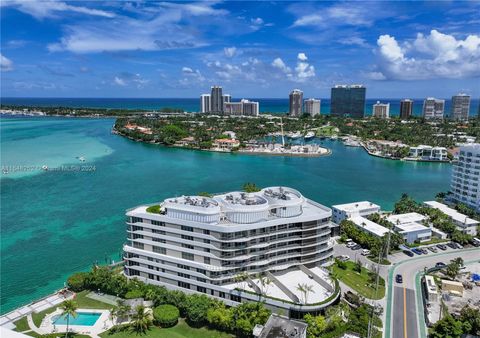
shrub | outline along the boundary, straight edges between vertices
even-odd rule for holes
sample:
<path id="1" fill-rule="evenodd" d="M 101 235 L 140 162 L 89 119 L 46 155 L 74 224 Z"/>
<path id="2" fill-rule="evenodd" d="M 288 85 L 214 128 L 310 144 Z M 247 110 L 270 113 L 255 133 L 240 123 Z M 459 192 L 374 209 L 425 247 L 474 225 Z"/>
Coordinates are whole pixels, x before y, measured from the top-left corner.
<path id="1" fill-rule="evenodd" d="M 80 272 L 72 275 L 67 279 L 67 284 L 70 289 L 75 292 L 79 292 L 84 290 L 86 287 L 86 279 L 88 278 L 89 274 L 90 273 L 84 272 Z"/>
<path id="2" fill-rule="evenodd" d="M 155 213 L 159 214 L 161 213 L 161 209 L 160 205 L 154 205 L 149 207 L 145 210 L 150 213 Z"/>
<path id="3" fill-rule="evenodd" d="M 154 318 L 156 323 L 162 327 L 166 328 L 167 327 L 171 327 L 177 324 L 180 313 L 178 308 L 172 305 L 168 304 L 164 304 L 154 308 L 153 313 Z"/>
<path id="4" fill-rule="evenodd" d="M 126 293 L 125 296 L 126 299 L 130 299 L 143 298 L 144 296 L 144 294 L 142 290 L 138 289 L 133 289 L 135 290 L 131 290 Z"/>

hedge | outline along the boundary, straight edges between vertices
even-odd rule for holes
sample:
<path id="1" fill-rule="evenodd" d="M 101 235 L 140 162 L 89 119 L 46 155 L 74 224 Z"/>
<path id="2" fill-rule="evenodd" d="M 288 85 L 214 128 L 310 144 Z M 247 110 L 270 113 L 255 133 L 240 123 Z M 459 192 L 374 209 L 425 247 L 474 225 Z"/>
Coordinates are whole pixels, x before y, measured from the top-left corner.
<path id="1" fill-rule="evenodd" d="M 169 327 L 175 326 L 177 324 L 180 313 L 178 308 L 172 305 L 168 304 L 164 304 L 157 307 L 153 309 L 153 315 L 156 323 L 164 328 Z"/>

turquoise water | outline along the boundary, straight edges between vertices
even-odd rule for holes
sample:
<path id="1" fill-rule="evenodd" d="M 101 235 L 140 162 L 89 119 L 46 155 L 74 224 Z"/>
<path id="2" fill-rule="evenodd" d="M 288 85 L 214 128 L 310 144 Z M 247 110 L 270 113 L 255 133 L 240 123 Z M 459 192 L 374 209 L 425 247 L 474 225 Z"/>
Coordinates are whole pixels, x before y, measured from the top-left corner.
<path id="1" fill-rule="evenodd" d="M 70 317 L 69 320 L 69 325 L 90 326 L 94 326 L 96 322 L 99 318 L 102 315 L 99 313 L 81 312 L 77 312 L 77 316 L 75 317 Z M 67 318 L 64 316 L 60 316 L 60 315 L 52 318 L 53 323 L 57 325 L 67 325 Z"/>
<path id="2" fill-rule="evenodd" d="M 161 146 L 134 142 L 111 133 L 112 119 L 15 118 L 11 119 L 2 118 L 0 126 L 2 155 L 1 166 L 7 165 L 6 161 L 29 161 L 35 165 L 42 165 L 52 158 L 66 166 L 92 165 L 96 170 L 84 171 L 67 170 L 51 171 L 37 171 L 33 174 L 16 177 L 8 174 L 1 177 L 1 232 L 0 301 L 2 313 L 61 288 L 67 276 L 74 271 L 89 269 L 94 262 L 103 263 L 112 259 L 117 260 L 126 236 L 124 210 L 140 204 L 161 201 L 167 197 L 198 193 L 202 191 L 215 192 L 239 189 L 245 182 L 255 182 L 258 186 L 285 185 L 298 189 L 306 196 L 326 205 L 363 200 L 370 200 L 389 210 L 404 191 L 420 200 L 433 199 L 436 193 L 448 190 L 451 168 L 450 164 L 402 162 L 373 158 L 359 148 L 344 147 L 339 141 L 323 141 L 324 145 L 334 151 L 331 156 L 316 158 L 275 157 L 235 154 L 227 154 L 168 148 Z M 86 161 L 80 164 L 76 156 L 86 156 Z M 9 157 L 2 156 L 4 152 L 10 153 Z"/>
<path id="3" fill-rule="evenodd" d="M 180 108 L 190 112 L 194 112 L 199 111 L 199 98 L 7 98 L 1 98 L 3 104 L 11 104 L 32 106 L 59 107 L 57 106 L 70 107 L 105 108 L 130 109 L 136 109 L 157 110 L 165 107 Z M 288 111 L 289 104 L 288 97 L 288 93 L 285 94 L 286 98 L 248 98 L 259 102 L 260 112 L 284 113 Z M 366 100 L 366 114 L 371 115 L 373 104 L 378 101 L 385 102 L 390 102 L 390 113 L 393 117 L 399 115 L 400 98 L 370 98 Z M 419 117 L 422 112 L 423 98 L 414 99 L 413 114 Z M 321 114 L 328 114 L 330 110 L 330 99 L 321 98 Z M 479 99 L 471 99 L 470 115 L 474 116 L 478 114 Z M 451 101 L 448 97 L 445 101 L 445 111 L 447 115 L 450 113 Z M 234 101 L 239 101 L 241 98 L 233 98 Z"/>

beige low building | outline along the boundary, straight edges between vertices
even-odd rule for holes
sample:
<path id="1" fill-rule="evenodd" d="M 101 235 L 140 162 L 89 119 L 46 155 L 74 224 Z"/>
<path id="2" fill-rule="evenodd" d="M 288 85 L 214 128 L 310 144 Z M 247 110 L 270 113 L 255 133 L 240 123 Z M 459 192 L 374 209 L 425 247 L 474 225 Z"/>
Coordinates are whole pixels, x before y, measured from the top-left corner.
<path id="1" fill-rule="evenodd" d="M 464 288 L 462 283 L 453 281 L 446 280 L 442 280 L 442 290 L 443 292 L 447 292 L 452 295 L 460 296 L 461 297 L 463 296 Z"/>

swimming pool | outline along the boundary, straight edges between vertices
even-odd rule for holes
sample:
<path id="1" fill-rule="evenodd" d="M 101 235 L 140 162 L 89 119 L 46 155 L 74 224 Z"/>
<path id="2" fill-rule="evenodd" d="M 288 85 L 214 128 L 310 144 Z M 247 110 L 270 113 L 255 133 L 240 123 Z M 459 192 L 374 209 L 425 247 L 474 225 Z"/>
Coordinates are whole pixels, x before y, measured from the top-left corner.
<path id="1" fill-rule="evenodd" d="M 69 325 L 90 326 L 93 326 L 99 318 L 101 315 L 101 313 L 79 312 L 77 312 L 77 316 L 75 317 L 70 316 L 69 323 Z M 52 319 L 53 324 L 58 325 L 67 325 L 67 319 L 63 316 L 59 315 L 55 315 Z"/>

